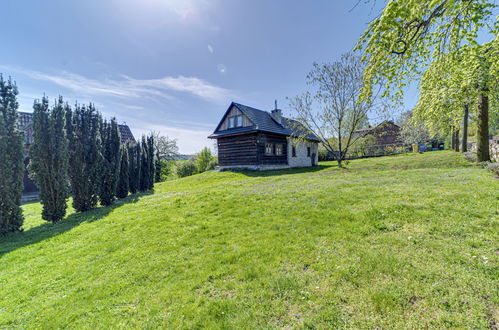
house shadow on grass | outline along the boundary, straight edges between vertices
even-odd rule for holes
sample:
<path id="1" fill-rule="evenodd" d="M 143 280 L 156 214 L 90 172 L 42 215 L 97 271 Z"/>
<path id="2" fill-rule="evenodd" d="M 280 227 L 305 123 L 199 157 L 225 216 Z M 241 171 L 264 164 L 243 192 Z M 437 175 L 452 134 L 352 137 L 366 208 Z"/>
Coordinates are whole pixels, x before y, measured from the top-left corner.
<path id="1" fill-rule="evenodd" d="M 70 230 L 84 222 L 94 222 L 102 219 L 112 212 L 113 210 L 126 204 L 135 203 L 139 201 L 144 196 L 152 194 L 154 192 L 150 191 L 149 192 L 137 193 L 122 199 L 117 200 L 111 205 L 98 207 L 88 211 L 73 213 L 67 216 L 62 220 L 56 223 L 47 222 L 38 226 L 22 232 L 11 233 L 4 236 L 0 236 L 0 257 L 17 249 L 33 244 L 35 244 L 44 240 L 61 234 Z"/>
<path id="2" fill-rule="evenodd" d="M 239 171 L 235 170 L 233 172 L 241 173 L 249 177 L 266 177 L 286 175 L 290 175 L 304 173 L 309 173 L 318 172 L 335 166 L 331 165 L 317 165 L 310 167 L 295 168 L 289 169 L 273 170 L 257 171 L 247 170 L 243 170 Z"/>

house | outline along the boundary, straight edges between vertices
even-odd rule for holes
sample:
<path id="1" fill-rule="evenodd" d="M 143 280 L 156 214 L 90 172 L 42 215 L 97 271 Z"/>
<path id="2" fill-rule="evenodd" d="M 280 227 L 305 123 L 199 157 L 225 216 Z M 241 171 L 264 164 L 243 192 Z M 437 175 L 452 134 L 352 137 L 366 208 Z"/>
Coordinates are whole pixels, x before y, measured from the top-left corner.
<path id="1" fill-rule="evenodd" d="M 25 148 L 27 152 L 30 146 L 33 142 L 33 114 L 26 112 L 19 112 L 18 125 L 18 129 L 24 132 L 25 138 Z M 135 142 L 135 139 L 128 125 L 124 124 L 120 124 L 118 127 L 122 143 L 129 142 L 127 141 Z"/>
<path id="2" fill-rule="evenodd" d="M 386 145 L 397 144 L 401 143 L 400 132 L 401 128 L 392 121 L 385 121 L 374 127 L 370 127 L 362 129 L 357 130 L 353 132 L 353 137 L 365 137 L 371 135 L 375 137 L 376 141 L 375 145 Z"/>
<path id="3" fill-rule="evenodd" d="M 217 140 L 219 168 L 244 168 L 256 170 L 279 169 L 297 167 L 304 167 L 318 165 L 318 144 L 320 140 L 313 134 L 309 132 L 297 121 L 283 117 L 281 109 L 275 109 L 269 112 L 232 102 L 226 111 L 214 132 L 209 138 Z"/>
<path id="4" fill-rule="evenodd" d="M 29 149 L 33 142 L 33 114 L 26 112 L 19 112 L 18 123 L 18 129 L 24 133 L 24 146 L 25 158 L 24 162 L 26 167 L 28 166 L 29 162 Z M 118 125 L 118 127 L 122 142 L 129 142 L 127 141 L 135 142 L 135 139 L 128 125 L 122 124 L 123 125 Z M 24 188 L 23 193 L 28 193 L 37 192 L 38 189 L 33 181 L 29 178 L 27 170 L 25 170 L 24 179 Z"/>

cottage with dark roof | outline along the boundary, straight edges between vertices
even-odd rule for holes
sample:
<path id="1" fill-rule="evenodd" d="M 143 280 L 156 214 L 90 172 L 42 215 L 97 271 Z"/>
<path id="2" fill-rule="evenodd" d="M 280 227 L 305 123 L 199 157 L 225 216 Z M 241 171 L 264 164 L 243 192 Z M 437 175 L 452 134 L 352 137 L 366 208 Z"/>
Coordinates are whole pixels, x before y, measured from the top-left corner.
<path id="1" fill-rule="evenodd" d="M 309 132 L 297 121 L 283 117 L 281 109 L 275 109 L 269 112 L 232 102 L 214 132 L 209 138 L 217 140 L 219 168 L 245 168 L 257 170 L 277 169 L 297 167 L 304 167 L 318 165 L 318 144 L 320 140 L 313 134 Z"/>
<path id="2" fill-rule="evenodd" d="M 401 143 L 400 132 L 401 128 L 392 121 L 386 120 L 374 127 L 370 127 L 362 129 L 357 130 L 353 132 L 353 137 L 359 137 L 363 138 L 369 135 L 373 136 L 376 140 L 376 145 L 386 145 L 397 144 Z"/>

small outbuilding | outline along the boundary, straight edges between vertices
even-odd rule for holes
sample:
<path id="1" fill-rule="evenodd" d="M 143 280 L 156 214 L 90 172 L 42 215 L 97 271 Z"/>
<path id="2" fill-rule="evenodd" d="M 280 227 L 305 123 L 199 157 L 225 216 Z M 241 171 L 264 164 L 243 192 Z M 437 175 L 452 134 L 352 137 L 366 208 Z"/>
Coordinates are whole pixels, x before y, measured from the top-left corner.
<path id="1" fill-rule="evenodd" d="M 318 164 L 318 145 L 320 141 L 315 135 L 305 129 L 303 125 L 295 120 L 289 119 L 282 116 L 282 111 L 277 108 L 269 112 L 232 102 L 224 114 L 213 134 L 208 137 L 217 140 L 219 169 L 236 168 L 244 168 L 258 170 L 278 169 L 313 166 Z"/>

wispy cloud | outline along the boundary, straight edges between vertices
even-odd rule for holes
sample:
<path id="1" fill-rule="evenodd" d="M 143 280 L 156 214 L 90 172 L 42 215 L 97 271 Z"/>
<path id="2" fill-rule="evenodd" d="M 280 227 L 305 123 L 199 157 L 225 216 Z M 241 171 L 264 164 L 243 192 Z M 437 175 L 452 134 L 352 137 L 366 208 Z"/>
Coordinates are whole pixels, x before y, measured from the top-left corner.
<path id="1" fill-rule="evenodd" d="M 213 149 L 214 141 L 207 138 L 213 131 L 208 129 L 202 129 L 198 128 L 192 129 L 182 128 L 166 125 L 156 124 L 156 125 L 148 123 L 134 122 L 135 126 L 133 130 L 137 137 L 142 134 L 148 134 L 152 131 L 156 131 L 161 133 L 161 135 L 166 135 L 172 138 L 176 138 L 181 153 L 193 154 L 199 151 L 204 147 L 208 147 Z"/>
<path id="2" fill-rule="evenodd" d="M 207 101 L 218 103 L 227 101 L 235 96 L 234 91 L 217 86 L 197 77 L 193 77 L 177 76 L 178 77 L 167 76 L 155 79 L 136 79 L 129 76 L 123 75 L 113 79 L 106 79 L 102 80 L 92 79 L 71 72 L 63 71 L 58 74 L 50 74 L 18 68 L 4 66 L 0 66 L 1 69 L 5 69 L 19 73 L 36 80 L 46 81 L 84 95 L 104 95 L 122 98 L 157 97 L 161 97 L 169 99 L 175 99 L 171 92 L 177 92 L 191 94 Z"/>

